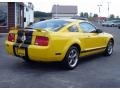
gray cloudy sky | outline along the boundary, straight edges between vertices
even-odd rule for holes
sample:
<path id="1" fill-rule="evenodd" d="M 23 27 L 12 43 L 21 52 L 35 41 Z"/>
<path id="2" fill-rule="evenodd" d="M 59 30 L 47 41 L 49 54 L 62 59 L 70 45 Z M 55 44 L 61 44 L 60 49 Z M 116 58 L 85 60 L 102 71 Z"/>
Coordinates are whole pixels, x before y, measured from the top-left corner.
<path id="1" fill-rule="evenodd" d="M 101 11 L 100 15 L 103 16 L 108 16 L 108 6 L 107 2 L 110 2 L 110 14 L 115 14 L 116 16 L 120 16 L 120 1 L 118 0 L 33 0 L 35 1 L 31 1 L 34 5 L 34 9 L 39 11 L 50 12 L 51 12 L 52 6 L 52 5 L 56 4 L 63 5 L 76 5 L 78 6 L 78 10 L 79 14 L 81 12 L 96 13 L 99 14 L 98 6 L 96 5 L 100 4 L 102 5 L 101 10 Z"/>
<path id="2" fill-rule="evenodd" d="M 52 7 L 54 4 L 65 5 L 74 5 L 78 6 L 78 13 L 82 12 L 95 13 L 99 14 L 98 6 L 96 5 L 100 4 L 102 5 L 101 10 L 100 16 L 108 16 L 108 9 L 107 9 L 108 7 L 107 2 L 110 2 L 110 14 L 114 14 L 116 16 L 120 16 L 120 0 L 0 0 L 0 2 L 11 2 L 9 1 L 16 2 L 32 2 L 34 5 L 34 10 L 37 11 L 35 10 L 46 12 L 51 12 Z"/>

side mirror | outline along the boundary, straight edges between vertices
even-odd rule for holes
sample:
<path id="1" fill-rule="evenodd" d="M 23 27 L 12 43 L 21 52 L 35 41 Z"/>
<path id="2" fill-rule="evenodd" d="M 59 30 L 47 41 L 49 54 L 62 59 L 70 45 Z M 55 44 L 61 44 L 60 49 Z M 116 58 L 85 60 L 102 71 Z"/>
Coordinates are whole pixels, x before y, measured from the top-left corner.
<path id="1" fill-rule="evenodd" d="M 101 33 L 104 32 L 100 29 L 96 29 L 96 33 Z"/>

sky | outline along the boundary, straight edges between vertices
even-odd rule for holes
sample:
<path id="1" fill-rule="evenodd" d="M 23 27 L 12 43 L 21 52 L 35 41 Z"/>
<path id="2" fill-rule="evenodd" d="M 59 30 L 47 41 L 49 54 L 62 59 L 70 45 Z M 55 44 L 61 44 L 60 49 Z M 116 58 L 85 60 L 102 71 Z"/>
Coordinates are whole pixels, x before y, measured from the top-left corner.
<path id="1" fill-rule="evenodd" d="M 54 4 L 65 5 L 76 5 L 78 8 L 78 14 L 81 12 L 86 12 L 95 14 L 93 13 L 95 13 L 99 15 L 100 16 L 104 16 L 106 17 L 111 14 L 115 14 L 113 15 L 118 16 L 120 17 L 120 0 L 0 0 L 0 2 L 11 2 L 9 1 L 16 2 L 32 2 L 34 6 L 34 10 L 36 11 L 51 12 L 52 8 L 52 7 Z M 109 6 L 110 10 L 108 15 L 108 7 L 108 6 L 107 2 L 110 2 Z M 97 5 L 102 5 L 100 9 L 100 15 L 99 13 L 99 9 Z"/>
<path id="2" fill-rule="evenodd" d="M 116 16 L 120 16 L 120 0 L 37 0 L 37 2 L 35 1 L 36 2 L 30 1 L 32 2 L 34 6 L 34 10 L 46 12 L 51 12 L 52 7 L 54 4 L 65 5 L 74 5 L 78 6 L 78 14 L 81 12 L 96 13 L 100 16 L 104 16 L 106 17 L 111 14 L 114 14 Z M 100 9 L 100 15 L 99 13 L 99 9 L 97 5 L 102 5 Z M 109 15 L 108 12 L 108 3 L 106 2 L 109 2 Z"/>

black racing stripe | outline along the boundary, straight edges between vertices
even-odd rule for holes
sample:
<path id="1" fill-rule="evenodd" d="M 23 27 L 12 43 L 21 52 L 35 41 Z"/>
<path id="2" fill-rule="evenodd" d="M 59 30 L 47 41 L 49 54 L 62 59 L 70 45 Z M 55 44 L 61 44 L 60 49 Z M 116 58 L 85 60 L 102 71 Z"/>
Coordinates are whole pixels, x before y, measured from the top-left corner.
<path id="1" fill-rule="evenodd" d="M 19 48 L 19 44 L 15 44 L 13 47 L 14 54 L 15 56 L 24 58 L 29 59 L 28 52 L 28 46 L 30 45 L 22 44 L 21 48 L 20 46 Z M 16 54 L 15 48 L 18 48 L 25 49 L 25 56 L 23 56 L 23 57 Z"/>
<path id="2" fill-rule="evenodd" d="M 20 57 L 22 56 L 17 55 L 15 49 L 16 48 L 26 49 L 25 50 L 25 56 L 22 58 L 26 58 L 29 59 L 28 52 L 28 48 L 32 41 L 32 37 L 33 31 L 27 31 L 19 30 L 17 34 L 18 35 L 16 43 L 13 45 L 13 51 L 15 56 Z M 23 42 L 22 43 L 21 37 L 25 34 L 23 34 L 25 31 L 26 40 Z"/>
<path id="3" fill-rule="evenodd" d="M 26 40 L 23 42 L 26 44 L 31 44 L 32 42 L 32 37 L 33 31 L 27 31 L 25 32 Z"/>
<path id="4" fill-rule="evenodd" d="M 21 30 L 19 30 L 17 34 L 17 39 L 16 43 L 22 43 L 22 40 L 21 39 L 23 35 L 23 31 Z"/>
<path id="5" fill-rule="evenodd" d="M 81 51 L 81 53 L 85 53 L 94 51 L 104 49 L 107 47 L 102 47 L 100 48 L 91 49 L 89 50 Z"/>
<path id="6" fill-rule="evenodd" d="M 26 40 L 24 42 L 24 44 L 31 44 L 32 40 L 32 37 L 33 31 L 29 31 L 19 30 L 17 35 L 18 35 L 17 39 L 17 43 L 22 43 L 22 40 L 21 39 L 25 32 Z"/>
<path id="7" fill-rule="evenodd" d="M 18 48 L 20 44 L 21 43 L 15 43 L 13 46 L 13 51 L 15 56 L 17 56 L 15 49 L 16 48 Z"/>

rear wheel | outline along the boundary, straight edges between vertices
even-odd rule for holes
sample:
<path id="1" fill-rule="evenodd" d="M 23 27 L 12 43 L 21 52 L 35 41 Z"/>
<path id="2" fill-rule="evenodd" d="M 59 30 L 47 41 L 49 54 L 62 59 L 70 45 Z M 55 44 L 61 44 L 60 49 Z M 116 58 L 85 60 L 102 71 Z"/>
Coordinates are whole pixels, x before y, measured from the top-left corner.
<path id="1" fill-rule="evenodd" d="M 73 46 L 71 47 L 70 47 L 66 54 L 66 55 L 63 61 L 63 64 L 66 69 L 73 69 L 77 66 L 79 58 L 79 52 L 77 48 L 78 47 Z"/>
<path id="2" fill-rule="evenodd" d="M 110 56 L 113 52 L 113 46 L 114 44 L 112 40 L 110 40 L 106 48 L 105 53 L 106 56 Z"/>

